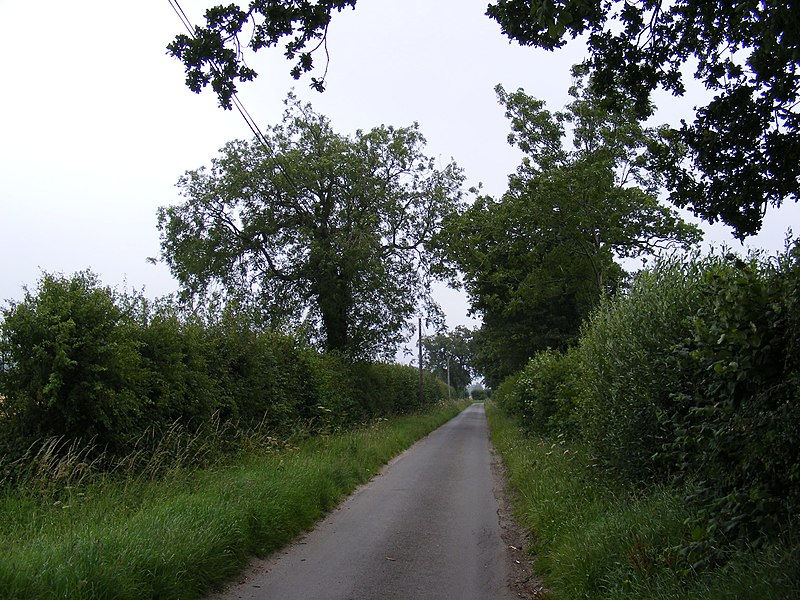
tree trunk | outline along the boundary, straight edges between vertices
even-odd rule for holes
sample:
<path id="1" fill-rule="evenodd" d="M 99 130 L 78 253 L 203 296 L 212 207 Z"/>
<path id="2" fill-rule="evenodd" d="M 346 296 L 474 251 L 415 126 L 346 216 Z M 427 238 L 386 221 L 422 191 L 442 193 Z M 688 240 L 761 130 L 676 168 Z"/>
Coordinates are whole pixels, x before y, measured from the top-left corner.
<path id="1" fill-rule="evenodd" d="M 319 251 L 311 256 L 311 272 L 314 278 L 312 290 L 317 299 L 325 335 L 325 351 L 337 351 L 349 354 L 351 341 L 349 322 L 349 316 L 352 311 L 353 303 L 349 280 L 345 273 L 346 269 L 341 263 L 342 259 L 333 247 L 323 242 Z"/>
<path id="2" fill-rule="evenodd" d="M 350 339 L 348 323 L 348 315 L 351 303 L 348 299 L 349 294 L 342 288 L 347 286 L 344 282 L 335 280 L 321 285 L 317 295 L 322 321 L 323 328 L 326 336 L 325 347 L 326 351 L 338 351 L 346 353 L 349 351 Z"/>

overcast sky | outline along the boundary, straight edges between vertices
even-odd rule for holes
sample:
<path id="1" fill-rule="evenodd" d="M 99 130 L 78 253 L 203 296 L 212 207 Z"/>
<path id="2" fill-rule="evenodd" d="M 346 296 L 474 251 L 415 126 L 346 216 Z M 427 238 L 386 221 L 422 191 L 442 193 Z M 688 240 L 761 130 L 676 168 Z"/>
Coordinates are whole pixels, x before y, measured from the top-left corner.
<path id="1" fill-rule="evenodd" d="M 212 92 L 195 95 L 184 86 L 183 67 L 164 50 L 182 26 L 166 0 L 111 2 L 107 0 L 0 0 L 0 254 L 0 301 L 22 298 L 22 285 L 34 287 L 42 271 L 68 274 L 90 268 L 108 285 L 144 288 L 147 296 L 164 296 L 177 288 L 166 267 L 145 260 L 159 255 L 156 208 L 180 201 L 175 183 L 182 172 L 206 164 L 230 139 L 251 137 L 240 115 L 218 108 Z M 558 111 L 568 99 L 569 67 L 583 56 L 579 43 L 554 54 L 509 44 L 496 23 L 484 16 L 487 0 L 360 0 L 356 8 L 334 16 L 329 35 L 330 66 L 324 95 L 308 89 L 309 78 L 294 82 L 288 75 L 290 64 L 277 52 L 259 52 L 247 61 L 261 74 L 255 82 L 241 86 L 240 98 L 261 127 L 280 121 L 287 92 L 294 87 L 296 94 L 330 118 L 336 131 L 347 133 L 381 124 L 405 126 L 417 120 L 428 141 L 427 153 L 448 162 L 452 156 L 465 170 L 469 186 L 482 182 L 486 193 L 499 195 L 521 156 L 505 143 L 508 127 L 492 87 L 501 82 L 509 91 L 521 87 Z M 769 214 L 763 233 L 747 244 L 772 251 L 782 247 L 785 229 L 800 220 L 797 204 Z M 466 323 L 466 303 L 457 295 L 441 293 L 450 326 Z M 690 113 L 692 102 L 663 98 L 660 119 L 674 122 Z M 184 10 L 196 24 L 211 1 L 182 0 Z M 713 227 L 707 239 L 735 244 L 723 227 Z"/>

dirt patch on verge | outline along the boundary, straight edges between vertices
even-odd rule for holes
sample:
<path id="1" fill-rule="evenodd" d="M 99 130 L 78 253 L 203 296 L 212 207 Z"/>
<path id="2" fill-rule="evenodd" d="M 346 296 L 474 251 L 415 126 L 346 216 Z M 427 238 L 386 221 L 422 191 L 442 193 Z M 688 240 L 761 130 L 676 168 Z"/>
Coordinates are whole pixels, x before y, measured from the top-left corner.
<path id="1" fill-rule="evenodd" d="M 494 486 L 494 494 L 497 500 L 502 539 L 506 548 L 506 553 L 509 578 L 509 588 L 519 598 L 530 600 L 546 600 L 548 595 L 541 580 L 534 572 L 534 558 L 529 554 L 528 549 L 532 542 L 532 534 L 520 525 L 515 518 L 513 508 L 513 492 L 510 488 L 505 468 L 501 456 L 490 442 L 492 471 Z"/>

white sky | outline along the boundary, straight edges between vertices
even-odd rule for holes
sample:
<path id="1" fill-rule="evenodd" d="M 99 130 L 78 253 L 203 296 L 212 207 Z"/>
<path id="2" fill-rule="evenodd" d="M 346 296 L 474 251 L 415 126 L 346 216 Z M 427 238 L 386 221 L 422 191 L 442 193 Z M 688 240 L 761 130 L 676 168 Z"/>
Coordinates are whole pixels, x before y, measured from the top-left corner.
<path id="1" fill-rule="evenodd" d="M 185 87 L 182 64 L 166 55 L 165 47 L 182 27 L 166 0 L 111 2 L 107 0 L 0 0 L 0 301 L 22 298 L 22 285 L 34 287 L 42 271 L 68 274 L 91 267 L 107 285 L 143 288 L 148 296 L 161 296 L 177 289 L 165 266 L 147 264 L 146 258 L 160 254 L 155 209 L 180 200 L 174 184 L 184 171 L 206 164 L 229 139 L 251 137 L 238 113 L 220 110 L 211 91 L 196 96 Z M 501 82 L 509 91 L 521 87 L 558 111 L 568 99 L 569 67 L 583 55 L 578 44 L 554 54 L 509 44 L 496 23 L 483 16 L 488 0 L 359 0 L 357 8 L 334 16 L 329 37 L 331 61 L 324 95 L 308 89 L 309 78 L 295 82 L 287 75 L 291 65 L 277 52 L 259 52 L 247 61 L 261 74 L 255 82 L 241 86 L 240 99 L 262 127 L 279 121 L 289 89 L 331 118 L 335 130 L 347 133 L 385 123 L 402 127 L 417 120 L 428 141 L 427 153 L 448 162 L 452 156 L 465 170 L 470 186 L 482 181 L 485 193 L 501 194 L 521 155 L 506 143 L 508 127 L 492 88 Z M 785 229 L 800 220 L 797 204 L 769 213 L 763 233 L 747 244 L 772 250 L 782 248 Z M 464 298 L 444 290 L 439 294 L 451 327 L 468 323 Z M 691 102 L 667 98 L 662 120 L 676 121 L 691 108 Z M 196 24 L 213 0 L 182 0 L 183 8 Z M 735 244 L 722 227 L 713 227 L 708 240 Z"/>

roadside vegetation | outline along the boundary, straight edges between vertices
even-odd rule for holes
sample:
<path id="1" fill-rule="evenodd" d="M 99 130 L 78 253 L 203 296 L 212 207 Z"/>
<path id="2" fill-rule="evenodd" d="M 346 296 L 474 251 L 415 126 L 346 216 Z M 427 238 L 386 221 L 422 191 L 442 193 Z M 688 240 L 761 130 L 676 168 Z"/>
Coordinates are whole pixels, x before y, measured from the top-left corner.
<path id="1" fill-rule="evenodd" d="M 520 373 L 505 380 L 494 396 L 503 412 L 491 415 L 495 441 L 509 467 L 521 517 L 535 534 L 537 563 L 554 598 L 788 598 L 800 591 L 800 542 L 798 538 L 800 424 L 800 244 L 794 242 L 781 256 L 741 258 L 731 254 L 667 258 L 635 277 L 628 292 L 604 300 L 583 325 L 578 343 L 566 350 L 538 352 Z"/>
<path id="2" fill-rule="evenodd" d="M 336 132 L 329 120 L 289 93 L 284 118 L 248 142 L 234 139 L 210 162 L 179 179 L 183 202 L 160 208 L 161 257 L 181 285 L 176 298 L 153 301 L 104 287 L 91 272 L 43 276 L 36 289 L 2 309 L 0 328 L 0 593 L 15 598 L 193 598 L 237 572 L 249 553 L 266 554 L 306 528 L 393 455 L 459 410 L 439 400 L 459 393 L 480 374 L 500 407 L 490 413 L 494 440 L 509 468 L 521 520 L 535 533 L 537 565 L 553 598 L 787 598 L 800 596 L 800 240 L 775 257 L 696 253 L 702 233 L 660 198 L 712 222 L 725 221 L 740 240 L 759 231 L 765 208 L 799 199 L 797 22 L 770 5 L 732 10 L 718 2 L 626 3 L 619 11 L 591 3 L 497 1 L 487 12 L 512 40 L 554 50 L 567 35 L 588 34 L 588 60 L 574 67 L 570 103 L 555 113 L 524 91 L 495 90 L 510 122 L 509 142 L 524 154 L 503 195 L 465 198 L 461 168 L 427 157 L 420 127 L 382 126 L 348 135 Z M 238 36 L 250 22 L 252 51 L 287 40 L 296 78 L 314 66 L 307 42 L 324 41 L 332 13 L 355 5 L 355 0 L 310 4 L 278 0 L 242 10 L 234 4 L 207 11 L 206 26 L 176 38 L 168 50 L 185 65 L 190 90 L 212 84 L 222 107 L 231 108 L 237 83 L 252 80 Z M 651 96 L 656 89 L 684 94 L 683 65 L 698 58 L 696 75 L 715 98 L 680 128 L 644 126 L 656 109 Z M 465 290 L 481 328 L 447 332 L 430 290 L 437 277 Z M 423 313 L 437 333 L 419 345 L 431 364 L 419 393 L 416 369 L 388 363 L 406 337 L 409 319 Z M 635 275 L 624 271 L 626 258 L 653 265 Z M 285 16 L 279 28 L 268 26 L 275 7 Z"/>
<path id="3" fill-rule="evenodd" d="M 686 523 L 694 517 L 684 500 L 686 487 L 660 485 L 637 491 L 598 476 L 592 455 L 583 443 L 531 435 L 519 426 L 519 422 L 494 405 L 487 411 L 494 445 L 503 457 L 513 491 L 517 519 L 533 533 L 529 550 L 536 574 L 544 579 L 545 591 L 541 597 L 554 599 L 589 598 L 645 600 L 785 599 L 797 597 L 797 566 L 800 555 L 796 546 L 778 540 L 758 547 L 743 546 L 730 553 L 726 563 L 692 570 L 681 550 L 692 537 L 691 527 Z"/>
<path id="4" fill-rule="evenodd" d="M 5 398 L 0 406 L 0 478 L 12 481 L 20 471 L 18 459 L 41 439 L 60 438 L 67 445 L 91 447 L 88 459 L 113 464 L 123 457 L 144 456 L 159 446 L 165 435 L 180 429 L 190 437 L 209 427 L 214 428 L 214 452 L 235 447 L 237 435 L 257 428 L 279 439 L 309 433 L 325 433 L 373 419 L 415 410 L 447 396 L 446 384 L 426 374 L 420 398 L 418 371 L 411 367 L 372 361 L 352 361 L 335 352 L 322 353 L 298 336 L 269 329 L 257 329 L 235 303 L 190 310 L 168 299 L 152 302 L 138 294 L 117 292 L 101 284 L 93 273 L 85 272 L 70 276 L 44 275 L 37 288 L 4 309 L 0 332 L 0 394 Z"/>
<path id="5" fill-rule="evenodd" d="M 425 140 L 417 125 L 401 128 L 383 126 L 349 135 L 337 133 L 328 119 L 288 94 L 283 122 L 272 126 L 254 143 L 231 141 L 210 166 L 188 172 L 179 182 L 183 202 L 160 209 L 161 256 L 181 286 L 175 296 L 152 300 L 139 293 L 110 289 L 88 270 L 68 276 L 44 273 L 36 286 L 0 308 L 0 595 L 12 598 L 192 598 L 236 572 L 251 553 L 267 554 L 299 534 L 394 455 L 462 409 L 443 400 L 465 396 L 471 367 L 453 356 L 421 374 L 417 368 L 392 362 L 410 334 L 410 317 L 424 316 L 431 327 L 443 332 L 443 315 L 431 296 L 431 254 L 425 250 L 447 216 L 461 208 L 463 175 L 454 162 L 441 168 L 424 154 Z M 462 336 L 442 336 L 434 347 L 420 345 L 429 357 L 451 355 L 443 346 L 465 345 Z"/>
<path id="6" fill-rule="evenodd" d="M 420 394 L 419 371 L 413 367 L 365 360 L 353 361 L 334 351 L 323 353 L 297 336 L 255 327 L 233 302 L 190 308 L 168 299 L 152 302 L 135 293 L 119 293 L 102 285 L 91 272 L 70 276 L 44 275 L 35 290 L 4 308 L 0 334 L 0 598 L 194 598 L 235 574 L 252 554 L 266 555 L 305 530 L 392 457 L 463 409 L 463 404 L 441 403 L 449 394 L 445 383 L 425 373 Z"/>
<path id="7" fill-rule="evenodd" d="M 209 461 L 202 439 L 185 446 L 183 437 L 167 443 L 147 460 L 150 467 L 133 471 L 98 472 L 85 463 L 86 451 L 76 447 L 58 457 L 48 453 L 51 448 L 43 446 L 33 461 L 36 466 L 26 481 L 0 491 L 0 597 L 17 599 L 74 598 L 196 598 L 238 573 L 253 554 L 265 556 L 307 529 L 394 456 L 465 408 L 465 402 L 433 405 L 418 413 L 376 421 L 346 432 L 280 441 L 255 431 L 241 437 L 239 452 Z"/>

